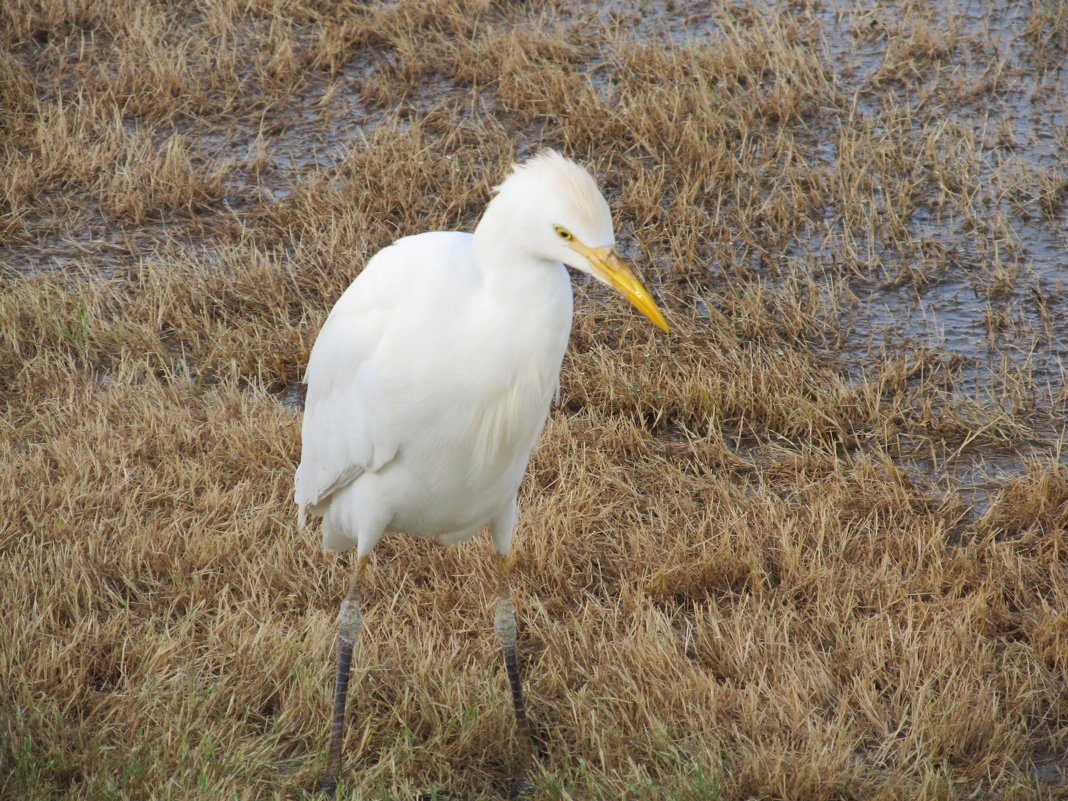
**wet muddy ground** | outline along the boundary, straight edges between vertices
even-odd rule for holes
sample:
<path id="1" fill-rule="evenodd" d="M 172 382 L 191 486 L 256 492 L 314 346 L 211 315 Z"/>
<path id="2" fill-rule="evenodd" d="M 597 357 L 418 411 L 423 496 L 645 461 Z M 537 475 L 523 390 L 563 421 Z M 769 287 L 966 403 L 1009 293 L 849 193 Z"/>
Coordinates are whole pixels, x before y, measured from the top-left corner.
<path id="1" fill-rule="evenodd" d="M 842 320 L 841 357 L 852 372 L 862 371 L 874 351 L 912 350 L 931 353 L 953 367 L 945 402 L 967 399 L 990 403 L 1003 396 L 1001 381 L 1019 381 L 1025 401 L 1048 415 L 1038 438 L 1009 447 L 963 448 L 949 459 L 917 458 L 914 466 L 947 489 L 955 489 L 982 511 L 990 493 L 1008 475 L 1018 473 L 1029 458 L 1062 449 L 1065 432 L 1065 367 L 1068 360 L 1068 185 L 1068 76 L 1064 62 L 1046 58 L 1053 43 L 1027 28 L 1030 18 L 1024 4 L 998 2 L 928 3 L 912 20 L 874 6 L 866 13 L 842 14 L 829 4 L 815 14 L 839 90 L 853 100 L 849 124 L 878 124 L 882 116 L 907 119 L 900 131 L 906 137 L 930 137 L 922 146 L 933 163 L 922 165 L 931 188 L 917 195 L 898 232 L 874 237 L 861 251 L 865 266 L 849 283 L 857 301 Z M 833 207 L 812 223 L 790 248 L 790 256 L 818 268 L 833 258 L 844 237 Z M 969 175 L 978 192 L 970 198 L 937 171 L 940 157 Z M 817 130 L 823 153 L 830 164 L 837 158 L 834 126 Z M 911 48 L 933 54 L 919 68 L 894 64 Z M 877 191 L 872 210 L 873 220 L 882 213 Z"/>

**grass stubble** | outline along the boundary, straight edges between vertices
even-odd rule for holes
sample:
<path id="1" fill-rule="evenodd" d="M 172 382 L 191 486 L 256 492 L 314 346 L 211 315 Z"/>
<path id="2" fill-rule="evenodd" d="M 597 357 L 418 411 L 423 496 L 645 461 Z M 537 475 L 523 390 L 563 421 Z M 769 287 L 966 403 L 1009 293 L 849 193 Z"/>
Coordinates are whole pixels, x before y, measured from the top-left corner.
<path id="1" fill-rule="evenodd" d="M 1030 236 L 1064 244 L 1066 186 L 1063 61 L 1068 21 L 1059 2 L 968 9 L 901 2 L 706 7 L 673 1 L 639 13 L 638 4 L 332 3 L 292 0 L 168 3 L 12 0 L 0 7 L 0 472 L 0 796 L 23 799 L 295 798 L 313 786 L 324 754 L 336 613 L 348 562 L 322 556 L 315 533 L 296 534 L 290 481 L 299 450 L 299 377 L 323 316 L 369 254 L 404 233 L 471 227 L 508 162 L 549 145 L 589 162 L 608 190 L 626 259 L 642 268 L 671 314 L 672 335 L 660 336 L 595 286 L 583 284 L 560 396 L 522 490 L 514 583 L 530 709 L 545 745 L 534 798 L 815 799 L 1059 798 L 1068 793 L 1068 475 L 1063 452 L 1065 284 L 1036 274 Z M 508 783 L 513 719 L 491 627 L 492 563 L 484 540 L 443 550 L 402 536 L 381 543 L 372 562 L 345 744 L 345 778 L 354 798 L 402 797 L 439 787 L 465 798 L 498 797 Z M 895 321 L 856 336 L 877 292 L 924 292 L 952 281 L 982 299 L 989 356 L 980 370 L 946 346 L 895 335 Z M 1046 159 L 1030 161 L 1007 99 L 1023 78 L 1061 110 Z M 954 483 L 953 465 L 1026 450 L 1030 459 L 974 508 Z M 1012 59 L 1000 34 L 1019 29 Z"/>

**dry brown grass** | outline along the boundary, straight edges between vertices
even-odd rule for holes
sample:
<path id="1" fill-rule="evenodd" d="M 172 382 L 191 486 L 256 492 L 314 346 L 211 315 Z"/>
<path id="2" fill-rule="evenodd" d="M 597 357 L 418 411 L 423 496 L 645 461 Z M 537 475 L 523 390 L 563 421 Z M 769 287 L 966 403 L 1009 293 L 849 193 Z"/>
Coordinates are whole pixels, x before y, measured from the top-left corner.
<path id="1" fill-rule="evenodd" d="M 1016 117 L 990 115 L 1027 71 L 997 42 L 1000 4 L 977 26 L 961 8 L 892 0 L 837 4 L 842 40 L 827 33 L 836 14 L 815 4 L 638 5 L 324 2 L 301 0 L 167 3 L 13 0 L 0 6 L 0 525 L 0 797 L 26 799 L 297 798 L 314 785 L 324 749 L 336 614 L 347 565 L 295 530 L 290 478 L 299 452 L 299 377 L 324 314 L 370 254 L 397 236 L 437 228 L 470 228 L 510 160 L 547 144 L 590 162 L 610 194 L 625 255 L 642 268 L 671 314 L 672 334 L 662 337 L 597 286 L 583 284 L 560 396 L 523 488 L 515 581 L 528 701 L 545 753 L 534 779 L 535 799 L 862 799 L 1059 798 L 1068 792 L 1068 479 L 1063 452 L 1065 286 L 1039 276 L 1032 249 L 1065 229 L 1064 148 L 1035 160 Z M 375 550 L 351 700 L 344 778 L 353 798 L 401 798 L 440 787 L 462 798 L 499 797 L 509 784 L 513 719 L 490 623 L 492 561 L 483 540 L 444 550 L 400 536 Z M 933 291 L 958 282 L 980 300 L 990 365 L 939 342 L 899 336 L 894 315 L 865 329 L 884 293 Z M 1039 98 L 1062 92 L 1065 16 L 1057 3 L 1037 2 L 1013 18 Z M 989 500 L 973 509 L 956 470 L 1028 447 L 1027 468 L 988 482 Z"/>

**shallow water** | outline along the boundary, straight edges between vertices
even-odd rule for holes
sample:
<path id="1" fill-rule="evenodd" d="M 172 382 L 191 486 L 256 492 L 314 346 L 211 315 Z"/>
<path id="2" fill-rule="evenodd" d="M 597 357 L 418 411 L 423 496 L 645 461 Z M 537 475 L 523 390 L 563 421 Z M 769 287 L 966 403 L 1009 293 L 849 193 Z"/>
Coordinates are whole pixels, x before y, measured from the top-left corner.
<path id="1" fill-rule="evenodd" d="M 1063 199 L 1046 213 L 1034 202 L 1036 175 L 1053 175 L 1063 193 L 1068 186 L 1068 117 L 1068 74 L 1063 57 L 1057 70 L 1035 69 L 1040 60 L 1033 41 L 1025 36 L 1027 4 L 990 0 L 984 2 L 928 4 L 934 29 L 949 32 L 967 45 L 958 45 L 943 68 L 951 77 L 928 76 L 902 90 L 874 88 L 888 44 L 887 36 L 854 35 L 853 27 L 862 15 L 843 16 L 829 6 L 817 11 L 831 64 L 845 94 L 858 97 L 858 108 L 873 115 L 893 104 L 914 110 L 920 106 L 925 90 L 937 91 L 939 81 L 966 85 L 995 63 L 1006 77 L 995 91 L 945 107 L 945 122 L 972 132 L 981 146 L 969 165 L 977 169 L 980 185 L 1019 178 L 1021 203 L 1010 202 L 1003 193 L 977 205 L 978 215 L 1002 224 L 1009 233 L 1007 242 L 973 229 L 961 215 L 919 205 L 906 224 L 912 239 L 936 243 L 942 251 L 957 254 L 933 280 L 917 283 L 893 280 L 854 281 L 851 287 L 859 300 L 842 324 L 849 328 L 841 354 L 854 375 L 862 373 L 875 352 L 929 348 L 957 364 L 947 402 L 962 396 L 986 405 L 991 386 L 1007 374 L 1024 383 L 1044 433 L 1041 440 L 1016 447 L 964 449 L 955 459 L 937 466 L 920 458 L 912 465 L 982 511 L 1004 479 L 1020 473 L 1028 461 L 1058 452 L 1063 463 L 1068 457 L 1061 447 L 1065 433 L 1065 365 L 1068 358 L 1068 216 Z M 858 28 L 908 26 L 890 13 L 870 3 L 871 13 Z M 834 220 L 813 227 L 811 240 L 796 243 L 802 258 L 814 241 L 834 237 Z M 889 262 L 904 255 L 885 251 L 875 254 Z"/>

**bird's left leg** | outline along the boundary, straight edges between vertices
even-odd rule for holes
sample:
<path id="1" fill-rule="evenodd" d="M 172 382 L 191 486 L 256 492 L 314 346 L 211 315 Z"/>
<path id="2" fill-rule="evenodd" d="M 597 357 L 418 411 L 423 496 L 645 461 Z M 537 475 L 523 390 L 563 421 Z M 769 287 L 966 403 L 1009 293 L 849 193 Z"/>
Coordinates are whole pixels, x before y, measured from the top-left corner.
<path id="1" fill-rule="evenodd" d="M 321 781 L 321 790 L 330 798 L 335 797 L 340 763 L 345 710 L 350 671 L 355 642 L 362 627 L 362 617 L 359 605 L 359 591 L 369 556 L 365 555 L 359 558 L 345 598 L 340 609 L 338 625 L 338 656 L 333 715 L 331 726 L 331 738 L 326 771 Z"/>
<path id="2" fill-rule="evenodd" d="M 505 665 L 510 685 L 516 718 L 521 760 L 521 777 L 524 777 L 530 766 L 533 751 L 531 733 L 526 714 L 517 658 L 517 631 L 514 608 L 509 581 L 509 568 L 508 559 L 505 554 L 497 552 L 498 580 L 498 593 L 494 623 L 495 631 L 501 643 Z"/>

